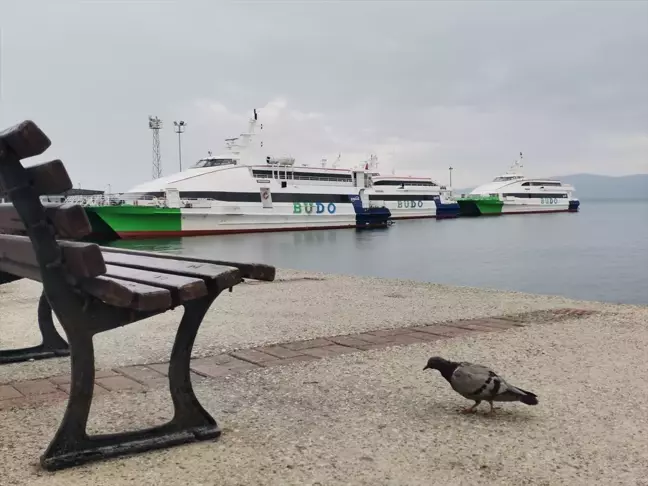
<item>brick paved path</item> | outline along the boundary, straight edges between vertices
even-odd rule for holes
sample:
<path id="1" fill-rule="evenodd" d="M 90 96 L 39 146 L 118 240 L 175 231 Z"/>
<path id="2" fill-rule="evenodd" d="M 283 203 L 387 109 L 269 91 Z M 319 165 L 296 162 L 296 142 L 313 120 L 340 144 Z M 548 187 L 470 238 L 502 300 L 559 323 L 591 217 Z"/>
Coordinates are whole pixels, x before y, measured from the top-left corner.
<path id="1" fill-rule="evenodd" d="M 269 346 L 239 350 L 224 354 L 192 360 L 191 368 L 194 379 L 202 377 L 213 378 L 253 369 L 313 361 L 344 354 L 433 341 L 482 332 L 495 332 L 536 323 L 549 322 L 588 316 L 597 312 L 588 310 L 567 308 L 541 311 L 491 318 L 452 321 L 425 326 L 390 329 L 277 344 Z M 168 363 L 152 363 L 96 371 L 94 394 L 124 391 L 139 391 L 167 385 Z M 0 385 L 0 410 L 15 407 L 36 406 L 67 398 L 71 379 L 67 375 Z"/>

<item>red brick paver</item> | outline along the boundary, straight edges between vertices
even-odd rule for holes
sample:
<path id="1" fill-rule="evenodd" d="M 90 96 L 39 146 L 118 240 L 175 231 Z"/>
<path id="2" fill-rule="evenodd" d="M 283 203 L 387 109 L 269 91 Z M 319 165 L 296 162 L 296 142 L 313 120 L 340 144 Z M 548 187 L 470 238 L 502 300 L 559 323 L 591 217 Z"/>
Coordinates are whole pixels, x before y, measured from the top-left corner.
<path id="1" fill-rule="evenodd" d="M 232 356 L 224 355 L 216 355 L 218 356 L 192 360 L 191 370 L 200 375 L 213 378 L 226 375 L 245 370 L 256 369 L 260 367 L 256 364 L 250 362 L 237 359 Z M 223 359 L 226 357 L 230 359 L 227 360 Z"/>
<path id="2" fill-rule="evenodd" d="M 16 390 L 25 396 L 41 395 L 53 393 L 56 393 L 58 389 L 56 385 L 45 379 L 38 380 L 33 380 L 18 382 L 13 384 Z"/>
<path id="3" fill-rule="evenodd" d="M 125 376 L 111 376 L 113 377 L 102 378 L 95 380 L 96 384 L 110 391 L 122 391 L 126 390 L 133 391 L 139 391 L 144 389 L 144 386 L 140 383 L 132 379 Z"/>
<path id="4" fill-rule="evenodd" d="M 329 338 L 329 340 L 338 345 L 362 349 L 362 346 L 366 346 L 366 345 L 371 343 L 371 341 L 362 339 L 359 334 L 352 336 L 338 336 Z"/>
<path id="5" fill-rule="evenodd" d="M 149 366 L 141 365 L 135 365 L 115 369 L 115 371 L 125 376 L 130 379 L 147 386 L 154 386 L 159 384 L 163 384 L 169 382 L 165 374 L 160 372 Z"/>
<path id="6" fill-rule="evenodd" d="M 248 370 L 316 361 L 345 354 L 434 341 L 486 332 L 496 332 L 538 323 L 551 322 L 588 316 L 597 312 L 583 309 L 563 308 L 559 309 L 535 311 L 514 315 L 450 321 L 441 323 L 423 323 L 410 327 L 369 331 L 350 335 L 334 336 L 239 350 L 209 357 L 193 359 L 191 365 L 191 375 L 194 380 L 204 377 L 214 378 Z M 111 370 L 98 370 L 95 374 L 94 395 L 101 395 L 113 392 L 140 391 L 168 384 L 168 363 L 156 363 L 122 367 Z M 63 400 L 69 396 L 71 378 L 69 374 L 42 379 L 23 381 L 0 385 L 0 410 L 16 407 L 37 406 Z"/>
<path id="7" fill-rule="evenodd" d="M 265 353 L 259 350 L 251 349 L 242 349 L 231 353 L 231 356 L 240 360 L 250 362 L 250 363 L 262 365 L 265 362 L 272 361 L 277 359 L 277 357 L 273 355 Z"/>
<path id="8" fill-rule="evenodd" d="M 379 336 L 368 332 L 366 333 L 361 333 L 353 335 L 352 337 L 359 340 L 374 344 L 385 344 L 389 345 L 392 341 L 391 340 L 391 336 Z M 352 336 L 342 336 L 348 338 Z"/>
<path id="9" fill-rule="evenodd" d="M 335 344 L 331 344 L 331 345 L 305 349 L 303 351 L 305 355 L 313 356 L 319 358 L 326 358 L 335 356 L 360 351 L 356 348 L 354 348 Z"/>
<path id="10" fill-rule="evenodd" d="M 96 383 L 95 384 L 93 390 L 93 396 L 97 396 L 102 395 L 109 392 L 106 388 L 104 388 Z M 59 388 L 67 394 L 69 395 L 70 391 L 70 386 L 72 386 L 68 383 L 69 384 L 63 384 L 59 385 Z"/>
<path id="11" fill-rule="evenodd" d="M 299 351 L 304 349 L 313 348 L 330 345 L 334 343 L 324 338 L 317 338 L 311 340 L 294 342 L 282 344 L 282 346 L 294 351 Z"/>
<path id="12" fill-rule="evenodd" d="M 8 385 L 0 385 L 0 401 L 15 398 L 19 398 L 23 396 L 14 386 Z"/>
<path id="13" fill-rule="evenodd" d="M 254 348 L 257 350 L 270 355 L 276 358 L 283 359 L 294 358 L 302 355 L 299 352 L 291 350 L 287 348 L 280 345 L 275 345 L 259 348 Z"/>
<path id="14" fill-rule="evenodd" d="M 71 374 L 56 376 L 48 378 L 48 380 L 55 384 L 59 385 L 70 384 L 71 382 Z M 112 370 L 95 370 L 95 379 L 99 378 L 103 378 L 113 376 L 118 376 L 118 373 Z"/>
<path id="15" fill-rule="evenodd" d="M 264 367 L 280 366 L 292 364 L 305 362 L 316 361 L 320 359 L 320 358 L 310 355 L 301 355 L 303 356 L 292 357 L 283 359 L 279 359 L 265 363 Z"/>
<path id="16" fill-rule="evenodd" d="M 61 390 L 57 390 L 55 393 L 51 393 L 27 396 L 22 396 L 10 399 L 0 400 L 0 411 L 8 409 L 17 408 L 37 407 L 63 401 L 68 397 L 67 393 Z"/>

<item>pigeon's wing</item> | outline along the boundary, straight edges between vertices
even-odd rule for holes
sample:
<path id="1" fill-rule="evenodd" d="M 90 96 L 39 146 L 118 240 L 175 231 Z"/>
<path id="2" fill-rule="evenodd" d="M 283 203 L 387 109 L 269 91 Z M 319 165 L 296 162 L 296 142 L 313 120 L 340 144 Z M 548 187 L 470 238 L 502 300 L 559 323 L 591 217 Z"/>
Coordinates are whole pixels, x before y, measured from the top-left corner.
<path id="1" fill-rule="evenodd" d="M 451 378 L 451 387 L 460 394 L 467 398 L 477 400 L 493 400 L 495 396 L 505 393 L 511 388 L 505 380 L 492 370 L 484 366 L 466 362 L 462 362 L 456 369 Z"/>

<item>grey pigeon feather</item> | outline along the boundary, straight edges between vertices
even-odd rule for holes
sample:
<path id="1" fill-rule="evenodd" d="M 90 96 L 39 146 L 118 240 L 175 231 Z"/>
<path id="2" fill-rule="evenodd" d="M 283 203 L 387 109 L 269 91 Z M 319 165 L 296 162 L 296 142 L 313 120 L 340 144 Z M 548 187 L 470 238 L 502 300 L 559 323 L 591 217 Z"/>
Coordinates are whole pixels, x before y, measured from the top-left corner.
<path id="1" fill-rule="evenodd" d="M 466 362 L 452 362 L 439 357 L 431 357 L 424 369 L 437 369 L 456 392 L 468 399 L 476 401 L 474 405 L 464 412 L 474 412 L 476 407 L 483 401 L 488 401 L 493 413 L 493 402 L 505 402 L 518 401 L 530 405 L 536 405 L 538 400 L 535 394 L 511 385 L 494 371 L 482 365 Z"/>

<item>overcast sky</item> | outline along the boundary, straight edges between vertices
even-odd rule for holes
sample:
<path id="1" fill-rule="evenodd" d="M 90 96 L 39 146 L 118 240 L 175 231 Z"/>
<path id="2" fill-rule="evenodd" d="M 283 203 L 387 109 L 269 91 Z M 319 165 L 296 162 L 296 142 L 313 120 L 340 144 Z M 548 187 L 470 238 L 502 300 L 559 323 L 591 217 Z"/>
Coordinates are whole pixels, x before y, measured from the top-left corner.
<path id="1" fill-rule="evenodd" d="M 178 149 L 172 120 L 185 120 L 188 125 L 183 138 L 183 162 L 185 166 L 211 151 L 221 152 L 224 139 L 242 132 L 254 107 L 258 109 L 268 143 L 280 155 L 292 154 L 301 162 L 315 164 L 324 156 L 331 160 L 340 152 L 342 164 L 356 164 L 375 152 L 384 171 L 427 172 L 446 183 L 450 164 L 456 188 L 480 184 L 505 171 L 522 150 L 528 175 L 550 176 L 584 172 L 615 175 L 648 172 L 648 1 L 511 2 L 301 1 L 297 2 L 125 1 L 1 0 L 0 5 L 0 127 L 31 118 L 54 140 L 47 157 L 63 159 L 75 183 L 90 188 L 122 190 L 151 178 L 151 134 L 146 120 L 150 113 L 163 119 L 162 160 L 165 175 L 178 169 Z"/>

